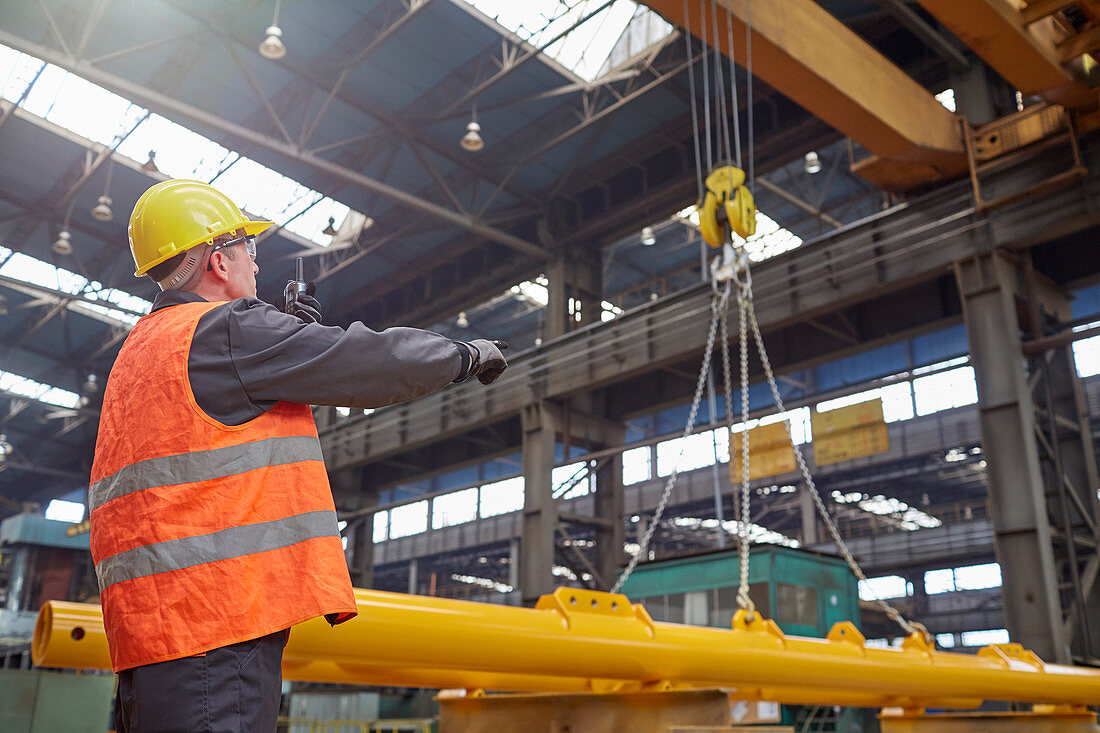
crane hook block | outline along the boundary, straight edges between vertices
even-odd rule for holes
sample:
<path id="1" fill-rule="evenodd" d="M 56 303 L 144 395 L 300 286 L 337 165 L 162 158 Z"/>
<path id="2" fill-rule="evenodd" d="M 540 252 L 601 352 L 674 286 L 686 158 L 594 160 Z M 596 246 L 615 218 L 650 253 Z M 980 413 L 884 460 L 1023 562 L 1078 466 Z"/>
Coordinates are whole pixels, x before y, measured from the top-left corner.
<path id="1" fill-rule="evenodd" d="M 706 191 L 703 201 L 698 207 L 701 234 L 709 246 L 719 249 L 726 241 L 728 232 L 731 231 L 746 239 L 756 232 L 756 210 L 751 192 L 744 186 L 745 178 L 744 171 L 733 166 L 723 166 L 712 171 L 705 181 Z"/>

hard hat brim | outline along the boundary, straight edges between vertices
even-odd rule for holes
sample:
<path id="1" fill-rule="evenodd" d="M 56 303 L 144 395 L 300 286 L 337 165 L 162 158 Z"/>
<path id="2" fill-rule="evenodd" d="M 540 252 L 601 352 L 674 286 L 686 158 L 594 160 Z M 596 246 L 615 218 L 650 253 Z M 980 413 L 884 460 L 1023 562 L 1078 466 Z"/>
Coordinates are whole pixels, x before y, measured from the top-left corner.
<path id="1" fill-rule="evenodd" d="M 175 256 L 195 247 L 205 244 L 210 244 L 214 238 L 223 234 L 240 229 L 244 230 L 246 236 L 256 236 L 275 224 L 268 221 L 249 221 L 233 227 L 225 232 L 216 232 L 205 236 L 184 246 L 167 253 L 153 260 L 134 272 L 135 277 L 140 277 L 144 275 L 151 269 Z"/>

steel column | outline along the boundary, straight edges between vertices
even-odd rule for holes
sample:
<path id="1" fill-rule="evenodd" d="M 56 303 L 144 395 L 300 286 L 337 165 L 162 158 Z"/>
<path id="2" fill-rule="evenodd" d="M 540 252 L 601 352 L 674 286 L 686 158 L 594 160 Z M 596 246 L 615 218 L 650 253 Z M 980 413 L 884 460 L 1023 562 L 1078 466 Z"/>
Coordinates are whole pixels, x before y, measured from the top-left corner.
<path id="1" fill-rule="evenodd" d="M 522 413 L 523 436 L 524 500 L 520 571 L 520 590 L 524 605 L 533 605 L 539 597 L 552 591 L 554 587 L 553 569 L 558 511 L 552 492 L 551 474 L 555 461 L 555 442 L 561 419 L 560 406 L 548 401 L 539 401 L 525 407 Z"/>
<path id="2" fill-rule="evenodd" d="M 974 256 L 956 263 L 955 273 L 963 304 L 965 321 L 979 397 L 979 418 L 985 455 L 997 557 L 1002 568 L 1003 592 L 1007 625 L 1013 639 L 1031 649 L 1047 661 L 1068 662 L 1071 656 L 1059 605 L 1059 580 L 1054 559 L 1053 542 L 1035 432 L 1035 417 L 1022 350 L 1016 298 L 1019 271 L 1008 255 L 996 251 Z"/>
<path id="3" fill-rule="evenodd" d="M 1077 374 L 1071 345 L 1064 344 L 1032 359 L 1034 392 L 1040 461 L 1049 499 L 1049 510 L 1054 530 L 1055 558 L 1063 591 L 1062 606 L 1067 639 L 1074 659 L 1094 665 L 1100 658 L 1100 593 L 1094 592 L 1100 557 L 1098 550 L 1100 543 L 1100 503 L 1097 499 L 1098 479 L 1095 451 L 1083 386 Z"/>
<path id="4" fill-rule="evenodd" d="M 621 454 L 610 457 L 596 470 L 595 517 L 611 520 L 609 525 L 597 525 L 595 529 L 596 553 L 595 564 L 600 576 L 609 587 L 616 577 L 624 558 L 623 546 L 625 538 L 623 522 L 625 509 L 622 462 Z M 617 431 L 617 435 L 609 436 L 612 445 L 624 445 L 626 432 L 624 427 Z"/>

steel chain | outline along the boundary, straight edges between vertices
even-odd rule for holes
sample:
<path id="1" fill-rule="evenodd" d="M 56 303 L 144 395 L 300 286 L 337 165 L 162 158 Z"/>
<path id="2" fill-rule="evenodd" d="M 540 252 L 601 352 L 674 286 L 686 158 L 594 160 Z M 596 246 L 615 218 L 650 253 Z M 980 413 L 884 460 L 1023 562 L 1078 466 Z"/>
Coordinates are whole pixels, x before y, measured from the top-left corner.
<path id="1" fill-rule="evenodd" d="M 687 422 L 681 440 L 686 439 L 693 430 L 710 366 L 710 362 L 716 337 L 718 323 L 721 319 L 721 315 L 728 307 L 730 288 L 728 284 L 720 292 L 716 286 L 711 305 L 711 317 L 705 350 Z M 652 518 L 644 535 L 638 551 L 631 559 L 609 591 L 616 594 L 633 572 L 640 558 L 648 554 L 649 544 L 666 507 L 677 479 L 686 444 L 682 441 L 680 452 Z"/>
<path id="2" fill-rule="evenodd" d="M 867 581 L 867 577 L 858 564 L 839 532 L 822 499 L 808 468 L 801 449 L 794 438 L 789 416 L 784 421 L 800 471 L 816 507 L 824 522 L 832 538 L 852 571 L 860 581 Z M 764 344 L 750 294 L 747 304 L 749 319 L 767 381 L 776 405 L 781 414 L 786 412 Z M 875 598 L 874 602 L 908 634 L 918 633 L 927 640 L 930 638 L 927 628 L 918 622 L 909 621 L 895 608 L 883 599 Z"/>

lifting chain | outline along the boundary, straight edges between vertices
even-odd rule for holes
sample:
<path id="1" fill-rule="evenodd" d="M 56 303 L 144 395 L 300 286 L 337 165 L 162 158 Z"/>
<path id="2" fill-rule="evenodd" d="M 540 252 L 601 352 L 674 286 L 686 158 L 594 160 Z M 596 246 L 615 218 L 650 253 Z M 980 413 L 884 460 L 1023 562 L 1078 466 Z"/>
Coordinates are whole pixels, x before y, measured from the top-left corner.
<path id="1" fill-rule="evenodd" d="M 781 415 L 786 412 L 764 344 L 754 309 L 751 269 L 745 241 L 756 232 L 756 210 L 751 191 L 755 181 L 754 156 L 751 0 L 746 1 L 748 18 L 746 25 L 748 124 L 747 171 L 742 169 L 738 100 L 733 61 L 733 38 L 731 22 L 727 13 L 727 39 L 729 50 L 729 106 L 733 122 L 733 138 L 727 121 L 726 90 L 722 75 L 717 7 L 714 0 L 709 1 L 714 37 L 714 83 L 717 93 L 714 110 L 718 123 L 715 133 L 719 159 L 725 151 L 726 164 L 713 160 L 707 28 L 707 0 L 700 0 L 705 144 L 701 151 L 697 110 L 691 34 L 685 34 L 689 61 L 689 78 L 699 202 L 697 208 L 700 232 L 706 244 L 722 251 L 709 263 L 712 292 L 711 317 L 702 361 L 677 460 L 638 548 L 610 590 L 617 594 L 642 558 L 648 556 L 650 542 L 665 510 L 678 476 L 687 438 L 692 433 L 709 371 L 717 334 L 721 333 L 725 406 L 731 449 L 733 433 L 732 381 L 728 321 L 729 300 L 735 286 L 738 306 L 741 425 L 741 484 L 736 509 L 740 577 L 737 595 L 737 605 L 753 618 L 756 609 L 749 593 L 750 531 L 751 527 L 750 492 L 748 333 L 750 327 L 774 403 Z M 868 579 L 843 540 L 818 491 L 799 446 L 795 441 L 789 417 L 783 420 L 804 482 L 831 536 L 854 574 L 861 582 Z M 920 635 L 929 644 L 931 636 L 922 624 L 905 619 L 899 611 L 883 599 L 874 602 L 907 633 Z M 690 28 L 688 0 L 683 0 L 684 14 Z M 709 173 L 704 181 L 704 157 Z M 742 240 L 734 247 L 734 233 Z"/>

